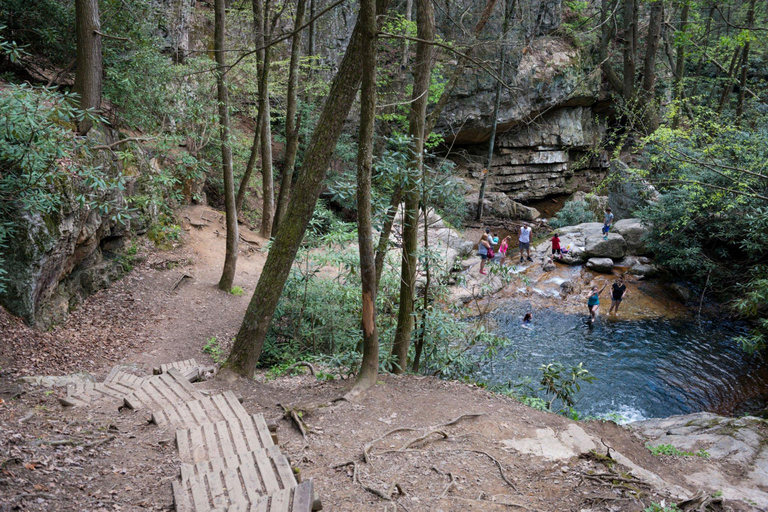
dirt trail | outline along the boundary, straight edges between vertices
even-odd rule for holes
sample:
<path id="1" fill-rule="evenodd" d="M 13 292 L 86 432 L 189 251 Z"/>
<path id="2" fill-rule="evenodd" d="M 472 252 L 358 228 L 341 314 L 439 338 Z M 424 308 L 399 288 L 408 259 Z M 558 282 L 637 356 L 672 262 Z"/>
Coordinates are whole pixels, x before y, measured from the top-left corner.
<path id="1" fill-rule="evenodd" d="M 233 389 L 243 397 L 246 409 L 279 420 L 280 445 L 304 479 L 311 478 L 326 510 L 384 511 L 543 510 L 640 510 L 654 502 L 677 500 L 696 491 L 686 484 L 685 475 L 714 464 L 727 473 L 727 464 L 698 458 L 653 456 L 631 432 L 612 423 L 576 422 L 525 407 L 517 401 L 470 385 L 420 376 L 385 376 L 358 402 L 337 401 L 352 384 L 347 380 L 322 382 L 309 375 L 288 376 L 269 381 L 261 372 L 254 381 L 242 379 L 227 383 L 214 379 L 201 386 L 210 390 Z M 18 385 L 16 377 L 26 374 L 66 374 L 80 369 L 102 378 L 114 363 L 130 364 L 141 374 L 162 363 L 191 358 L 207 364 L 214 362 L 201 350 L 206 341 L 215 336 L 227 352 L 267 256 L 254 246 L 265 242 L 246 230 L 243 235 L 255 244 L 241 244 L 236 284 L 245 290 L 240 297 L 216 289 L 224 251 L 224 227 L 217 212 L 203 206 L 185 209 L 185 245 L 169 253 L 149 252 L 148 259 L 114 287 L 90 298 L 66 324 L 48 333 L 31 331 L 3 313 L 0 317 L 3 339 L 0 402 L 0 510 L 168 510 L 172 506 L 170 486 L 178 465 L 170 431 L 148 424 L 145 413 L 117 409 L 109 404 L 96 404 L 84 409 L 62 409 L 56 399 L 62 389 Z M 305 439 L 284 415 L 283 407 L 297 409 L 309 430 Z M 734 508 L 749 511 L 749 506 L 737 502 Z"/>

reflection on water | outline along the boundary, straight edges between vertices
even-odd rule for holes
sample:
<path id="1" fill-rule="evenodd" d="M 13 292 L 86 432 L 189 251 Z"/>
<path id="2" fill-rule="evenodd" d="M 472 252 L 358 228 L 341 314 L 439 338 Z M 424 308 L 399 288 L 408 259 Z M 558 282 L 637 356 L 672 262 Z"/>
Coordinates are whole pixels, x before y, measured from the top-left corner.
<path id="1" fill-rule="evenodd" d="M 616 411 L 631 420 L 707 411 L 728 414 L 744 412 L 744 404 L 752 404 L 751 409 L 764 408 L 768 391 L 768 364 L 760 358 L 746 355 L 732 338 L 743 333 L 740 326 L 705 321 L 701 324 L 688 320 L 650 319 L 629 321 L 601 316 L 593 327 L 586 322 L 587 315 L 564 314 L 550 310 L 535 310 L 533 329 L 521 329 L 520 319 L 530 308 L 517 305 L 494 312 L 498 332 L 510 338 L 510 346 L 492 366 L 482 369 L 480 378 L 493 383 L 517 382 L 528 375 L 536 386 L 540 378 L 539 365 L 558 361 L 568 366 L 582 363 L 597 379 L 594 383 L 583 385 L 577 409 L 581 414 L 595 415 Z M 517 351 L 517 359 L 507 357 Z M 604 304 L 604 314 L 609 304 Z"/>

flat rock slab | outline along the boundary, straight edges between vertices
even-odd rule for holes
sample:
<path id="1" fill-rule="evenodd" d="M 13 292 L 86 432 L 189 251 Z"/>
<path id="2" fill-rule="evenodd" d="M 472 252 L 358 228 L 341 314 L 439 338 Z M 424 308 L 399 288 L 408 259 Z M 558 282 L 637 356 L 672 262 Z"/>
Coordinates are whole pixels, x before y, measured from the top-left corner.
<path id="1" fill-rule="evenodd" d="M 573 424 L 559 432 L 555 432 L 552 428 L 536 429 L 534 437 L 511 439 L 507 439 L 502 441 L 506 447 L 522 453 L 535 455 L 552 461 L 565 460 L 597 448 L 591 437 L 581 428 Z"/>

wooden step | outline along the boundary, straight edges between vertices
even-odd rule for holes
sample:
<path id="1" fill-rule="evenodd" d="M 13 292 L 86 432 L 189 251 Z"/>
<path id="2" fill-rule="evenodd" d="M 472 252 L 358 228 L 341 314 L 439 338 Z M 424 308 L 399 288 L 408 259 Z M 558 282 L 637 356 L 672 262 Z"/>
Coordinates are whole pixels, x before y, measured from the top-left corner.
<path id="1" fill-rule="evenodd" d="M 198 463 L 220 458 L 226 459 L 230 466 L 238 463 L 237 454 L 247 453 L 269 448 L 273 445 L 272 438 L 262 414 L 242 417 L 239 421 L 221 421 L 214 423 L 206 423 L 200 426 L 176 430 L 176 443 L 182 463 Z"/>
<path id="2" fill-rule="evenodd" d="M 122 403 L 127 395 L 132 394 L 139 385 L 135 380 L 116 379 L 110 382 L 100 383 L 95 383 L 88 381 L 78 382 L 67 386 L 66 398 L 59 398 L 60 403 L 65 406 L 86 406 L 98 399 L 112 399 Z"/>
<path id="3" fill-rule="evenodd" d="M 313 508 L 314 494 L 313 484 L 311 480 L 294 487 L 284 489 L 268 495 L 257 496 L 253 499 L 249 497 L 247 490 L 242 488 L 244 483 L 236 473 L 230 473 L 226 476 L 220 475 L 221 481 L 217 482 L 211 481 L 216 485 L 221 486 L 222 493 L 216 496 L 218 500 L 214 501 L 212 496 L 206 494 L 208 480 L 204 482 L 195 479 L 194 484 L 200 486 L 195 488 L 185 486 L 179 481 L 173 481 L 174 504 L 177 512 L 223 511 L 232 512 L 311 512 Z M 232 492 L 233 488 L 240 493 Z"/>
<path id="4" fill-rule="evenodd" d="M 189 360 L 178 361 L 161 365 L 161 366 L 153 370 L 155 374 L 161 374 L 166 372 L 171 369 L 175 369 L 181 371 L 187 368 L 195 368 L 199 366 L 195 359 L 187 359 Z"/>
<path id="5" fill-rule="evenodd" d="M 125 406 L 131 409 L 139 409 L 143 407 L 150 409 L 161 410 L 174 404 L 189 401 L 199 400 L 204 398 L 203 394 L 192 386 L 185 376 L 175 369 L 170 369 L 166 373 L 146 378 L 140 387 L 124 399 Z"/>
<path id="6" fill-rule="evenodd" d="M 222 420 L 238 422 L 242 418 L 246 421 L 250 421 L 248 413 L 232 391 L 228 390 L 221 394 L 205 397 L 199 400 L 173 404 L 161 410 L 153 411 L 151 422 L 161 426 L 168 423 L 177 426 L 190 427 L 210 423 L 215 423 Z"/>

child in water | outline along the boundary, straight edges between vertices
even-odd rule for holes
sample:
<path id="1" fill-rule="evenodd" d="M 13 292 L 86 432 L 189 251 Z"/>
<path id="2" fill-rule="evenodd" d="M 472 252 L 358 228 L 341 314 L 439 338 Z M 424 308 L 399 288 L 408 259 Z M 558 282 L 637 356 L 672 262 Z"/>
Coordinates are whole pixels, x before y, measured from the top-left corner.
<path id="1" fill-rule="evenodd" d="M 533 326 L 531 326 L 532 320 L 532 313 L 529 312 L 524 315 L 522 322 L 521 327 L 528 329 L 529 329 Z"/>

